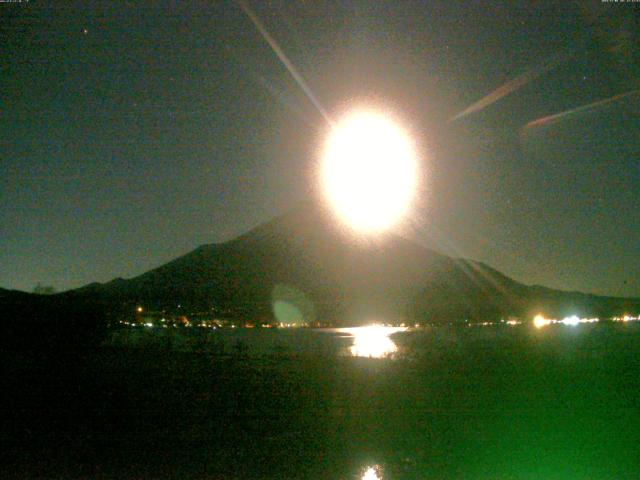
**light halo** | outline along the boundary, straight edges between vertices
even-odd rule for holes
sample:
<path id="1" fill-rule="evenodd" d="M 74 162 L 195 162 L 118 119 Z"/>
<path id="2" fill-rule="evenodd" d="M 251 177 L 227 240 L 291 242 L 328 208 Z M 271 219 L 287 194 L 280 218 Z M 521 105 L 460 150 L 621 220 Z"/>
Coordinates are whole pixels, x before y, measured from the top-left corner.
<path id="1" fill-rule="evenodd" d="M 324 192 L 329 204 L 343 222 L 353 229 L 362 233 L 374 233 L 387 230 L 399 223 L 408 212 L 416 193 L 418 178 L 418 168 L 414 146 L 408 134 L 395 122 L 384 114 L 368 110 L 362 110 L 350 113 L 332 127 L 322 155 L 321 178 Z"/>

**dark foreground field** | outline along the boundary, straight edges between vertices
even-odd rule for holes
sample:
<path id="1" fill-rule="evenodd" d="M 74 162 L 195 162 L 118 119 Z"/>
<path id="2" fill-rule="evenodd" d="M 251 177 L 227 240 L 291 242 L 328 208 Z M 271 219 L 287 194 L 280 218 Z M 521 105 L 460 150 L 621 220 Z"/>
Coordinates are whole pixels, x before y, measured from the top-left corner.
<path id="1" fill-rule="evenodd" d="M 584 325 L 575 328 L 559 326 L 536 332 L 529 327 L 441 330 L 403 334 L 396 338 L 403 354 L 396 360 L 359 359 L 330 355 L 277 353 L 262 356 L 174 352 L 163 349 L 102 348 L 98 351 L 49 356 L 4 352 L 1 478 L 109 478 L 360 479 L 367 466 L 378 465 L 381 479 L 637 479 L 640 474 L 640 329 L 635 325 Z"/>

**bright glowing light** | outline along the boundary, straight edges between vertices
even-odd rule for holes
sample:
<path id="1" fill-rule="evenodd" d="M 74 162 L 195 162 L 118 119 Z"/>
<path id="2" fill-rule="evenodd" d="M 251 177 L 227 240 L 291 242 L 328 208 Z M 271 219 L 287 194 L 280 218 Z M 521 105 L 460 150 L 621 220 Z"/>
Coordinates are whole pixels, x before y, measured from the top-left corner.
<path id="1" fill-rule="evenodd" d="M 600 321 L 597 317 L 591 318 L 581 318 L 576 315 L 566 317 L 561 320 L 544 318 L 542 315 L 537 315 L 533 321 L 534 325 L 538 328 L 541 328 L 547 325 L 552 324 L 561 323 L 565 325 L 574 326 L 584 323 L 595 323 Z"/>
<path id="2" fill-rule="evenodd" d="M 408 136 L 394 123 L 380 114 L 369 112 L 359 112 L 349 116 L 333 128 L 324 152 L 321 177 L 330 204 L 343 220 L 354 229 L 364 232 L 373 232 L 387 229 L 400 220 L 409 208 L 417 186 L 418 170 L 414 149 Z"/>
<path id="3" fill-rule="evenodd" d="M 143 309 L 141 306 L 138 306 L 136 310 L 137 310 L 138 313 L 140 313 L 144 310 Z"/>
<path id="4" fill-rule="evenodd" d="M 542 315 L 536 315 L 533 320 L 535 328 L 541 328 L 548 325 L 552 323 L 553 322 L 549 319 L 544 318 Z"/>
<path id="5" fill-rule="evenodd" d="M 354 342 L 350 349 L 351 355 L 360 357 L 379 358 L 384 358 L 396 352 L 397 348 L 396 344 L 391 340 L 390 336 L 394 333 L 406 330 L 406 327 L 387 327 L 380 325 L 371 325 L 371 326 L 339 329 L 339 331 L 353 335 Z"/>
<path id="6" fill-rule="evenodd" d="M 620 317 L 612 317 L 611 320 L 615 322 L 627 322 L 635 320 L 640 320 L 640 316 L 636 317 L 635 317 L 625 314 L 624 316 Z"/>
<path id="7" fill-rule="evenodd" d="M 362 480 L 381 480 L 381 477 L 379 477 L 375 467 L 368 467 L 364 472 L 362 476 Z"/>
<path id="8" fill-rule="evenodd" d="M 569 317 L 566 317 L 560 322 L 566 325 L 576 326 L 577 325 L 581 322 L 580 318 L 574 315 Z"/>

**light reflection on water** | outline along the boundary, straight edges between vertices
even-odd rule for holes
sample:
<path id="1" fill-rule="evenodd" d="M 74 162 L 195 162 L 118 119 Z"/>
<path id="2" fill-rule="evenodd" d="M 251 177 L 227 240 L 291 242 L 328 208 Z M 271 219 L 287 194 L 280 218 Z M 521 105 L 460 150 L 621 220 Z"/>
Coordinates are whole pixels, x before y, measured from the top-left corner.
<path id="1" fill-rule="evenodd" d="M 382 480 L 382 478 L 379 474 L 379 468 L 376 464 L 375 466 L 371 466 L 365 467 L 361 480 Z"/>
<path id="2" fill-rule="evenodd" d="M 353 343 L 350 349 L 351 356 L 374 358 L 384 358 L 392 355 L 398 350 L 397 346 L 390 337 L 392 334 L 406 330 L 406 327 L 390 327 L 379 325 L 372 325 L 363 327 L 344 328 L 336 329 L 339 333 L 343 333 L 353 338 Z"/>

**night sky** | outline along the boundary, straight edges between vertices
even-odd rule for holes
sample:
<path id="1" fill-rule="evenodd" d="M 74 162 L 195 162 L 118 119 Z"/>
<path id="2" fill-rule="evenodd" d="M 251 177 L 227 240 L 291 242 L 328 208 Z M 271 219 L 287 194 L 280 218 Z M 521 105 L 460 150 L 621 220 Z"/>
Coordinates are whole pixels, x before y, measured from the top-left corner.
<path id="1" fill-rule="evenodd" d="M 232 2 L 84 2 L 68 7 L 35 1 L 0 4 L 0 146 L 0 287 L 31 290 L 38 281 L 62 290 L 94 282 L 138 275 L 204 243 L 225 241 L 315 195 L 317 162 L 327 124 L 239 6 Z M 249 2 L 330 115 L 337 117 L 349 109 L 364 106 L 392 112 L 414 136 L 421 149 L 424 189 L 404 234 L 444 253 L 481 260 L 523 283 L 611 295 L 640 296 L 640 95 L 635 93 L 551 119 L 546 117 L 640 89 L 640 5 L 599 2 L 301 1 Z M 514 91 L 482 109 L 448 121 L 474 103 L 516 79 Z"/>

